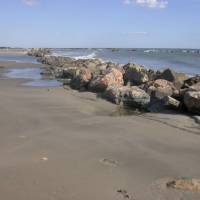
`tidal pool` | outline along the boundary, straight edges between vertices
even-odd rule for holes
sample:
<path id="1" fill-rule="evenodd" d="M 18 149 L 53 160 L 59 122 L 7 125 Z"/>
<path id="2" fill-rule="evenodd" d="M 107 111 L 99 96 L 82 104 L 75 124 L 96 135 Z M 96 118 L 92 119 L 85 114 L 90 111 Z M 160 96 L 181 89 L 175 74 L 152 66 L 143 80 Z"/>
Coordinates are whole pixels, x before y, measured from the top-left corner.
<path id="1" fill-rule="evenodd" d="M 20 69 L 16 68 L 18 69 L 11 69 L 7 71 L 4 75 L 5 75 L 5 77 L 12 79 L 28 79 L 27 82 L 26 82 L 22 84 L 26 86 L 41 87 L 58 87 L 62 85 L 62 83 L 56 80 L 47 79 L 43 79 L 43 77 L 41 74 L 41 73 L 43 70 L 39 68 L 24 68 Z"/>

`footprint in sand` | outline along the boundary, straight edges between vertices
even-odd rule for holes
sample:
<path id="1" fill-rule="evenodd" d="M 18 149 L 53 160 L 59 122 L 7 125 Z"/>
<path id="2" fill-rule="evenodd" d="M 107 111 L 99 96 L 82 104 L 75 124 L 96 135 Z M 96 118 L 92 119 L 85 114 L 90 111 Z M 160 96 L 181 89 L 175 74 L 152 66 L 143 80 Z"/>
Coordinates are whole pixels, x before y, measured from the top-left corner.
<path id="1" fill-rule="evenodd" d="M 117 189 L 117 193 L 123 195 L 121 196 L 125 199 L 135 200 L 127 191 L 123 189 L 119 189 L 118 191 Z"/>
<path id="2" fill-rule="evenodd" d="M 114 160 L 103 158 L 105 159 L 101 159 L 99 160 L 100 162 L 101 163 L 108 166 L 113 167 L 117 167 L 118 162 Z"/>

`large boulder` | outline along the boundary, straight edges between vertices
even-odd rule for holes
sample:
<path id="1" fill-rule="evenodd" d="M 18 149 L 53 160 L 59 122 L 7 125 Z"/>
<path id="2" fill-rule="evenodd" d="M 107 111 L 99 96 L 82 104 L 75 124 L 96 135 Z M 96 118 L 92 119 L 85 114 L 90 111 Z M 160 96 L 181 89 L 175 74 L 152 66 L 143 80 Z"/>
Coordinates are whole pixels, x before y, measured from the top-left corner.
<path id="1" fill-rule="evenodd" d="M 197 83 L 189 87 L 189 90 L 192 91 L 200 91 L 200 82 Z"/>
<path id="2" fill-rule="evenodd" d="M 90 70 L 86 68 L 83 67 L 79 69 L 78 68 L 75 74 L 75 76 L 72 80 L 70 84 L 73 89 L 85 90 L 87 88 L 88 84 L 90 81 L 92 77 L 92 74 Z"/>
<path id="3" fill-rule="evenodd" d="M 172 82 L 162 79 L 158 79 L 153 82 L 153 86 L 157 88 L 166 88 L 175 89 L 174 84 Z"/>
<path id="4" fill-rule="evenodd" d="M 127 89 L 127 86 L 123 86 L 111 85 L 110 87 L 109 85 L 105 91 L 102 96 L 106 99 L 111 102 L 119 105 L 121 103 L 122 97 L 121 93 L 123 89 L 124 90 L 126 87 Z"/>
<path id="5" fill-rule="evenodd" d="M 118 104 L 123 103 L 124 105 L 133 107 L 138 108 L 147 108 L 147 107 L 150 102 L 150 96 L 143 90 L 136 86 L 122 86 L 110 85 L 106 90 L 103 95 L 103 97 L 112 102 Z"/>
<path id="6" fill-rule="evenodd" d="M 130 63 L 128 64 L 123 67 L 124 71 L 125 71 L 124 76 L 125 83 L 131 83 L 131 85 L 139 85 L 145 83 L 149 81 L 148 72 L 142 65 L 134 64 L 130 64 Z"/>
<path id="7" fill-rule="evenodd" d="M 152 81 L 152 82 L 148 84 L 147 88 L 147 92 L 152 98 L 161 99 L 162 99 L 167 96 L 172 96 L 174 92 L 176 89 L 173 83 L 163 79 L 158 79 L 154 81 Z"/>
<path id="8" fill-rule="evenodd" d="M 123 81 L 123 75 L 121 71 L 117 69 L 113 68 L 111 69 L 110 69 L 103 75 L 99 75 L 93 78 L 90 83 L 89 86 L 89 90 L 93 91 L 94 92 L 104 92 L 108 86 L 113 85 L 122 86 L 124 82 Z"/>
<path id="9" fill-rule="evenodd" d="M 176 95 L 174 91 L 173 96 L 174 97 L 176 97 L 174 98 L 181 100 L 179 101 L 184 101 L 184 97 L 187 92 L 192 91 L 196 91 L 196 92 L 200 91 L 200 82 L 199 82 L 195 84 L 190 86 L 188 84 L 187 87 L 183 88 L 179 90 L 178 89 L 178 93 Z"/>
<path id="10" fill-rule="evenodd" d="M 157 79 L 163 79 L 174 83 L 174 85 L 178 88 L 176 89 L 180 89 L 184 83 L 184 81 L 188 79 L 189 78 L 186 74 L 182 73 L 178 73 L 170 69 L 168 69 L 164 70 L 160 75 L 158 75 Z"/>
<path id="11" fill-rule="evenodd" d="M 183 89 L 184 88 L 189 88 L 191 86 L 196 84 L 200 82 L 200 75 L 196 75 L 198 76 L 192 77 L 184 81 Z"/>
<path id="12" fill-rule="evenodd" d="M 193 113 L 200 114 L 200 91 L 188 91 L 187 93 L 186 91 L 184 98 L 184 102 L 188 110 L 189 111 Z"/>
<path id="13" fill-rule="evenodd" d="M 122 100 L 123 104 L 128 106 L 132 106 L 136 108 L 140 108 L 145 109 L 147 108 L 150 102 L 150 96 L 143 90 L 136 86 L 133 86 L 129 89 L 125 88 L 125 89 L 121 91 Z"/>

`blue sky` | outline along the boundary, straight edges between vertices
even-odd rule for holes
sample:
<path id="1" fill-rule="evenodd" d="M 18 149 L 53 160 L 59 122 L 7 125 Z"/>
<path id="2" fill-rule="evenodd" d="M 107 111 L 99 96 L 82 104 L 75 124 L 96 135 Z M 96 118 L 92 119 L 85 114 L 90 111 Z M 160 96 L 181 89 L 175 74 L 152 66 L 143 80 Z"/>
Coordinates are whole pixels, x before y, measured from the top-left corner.
<path id="1" fill-rule="evenodd" d="M 167 48 L 171 47 L 180 48 L 200 48 L 200 28 L 199 24 L 200 18 L 200 0 L 0 0 L 0 46 L 38 47 L 134 47 L 150 47 Z"/>

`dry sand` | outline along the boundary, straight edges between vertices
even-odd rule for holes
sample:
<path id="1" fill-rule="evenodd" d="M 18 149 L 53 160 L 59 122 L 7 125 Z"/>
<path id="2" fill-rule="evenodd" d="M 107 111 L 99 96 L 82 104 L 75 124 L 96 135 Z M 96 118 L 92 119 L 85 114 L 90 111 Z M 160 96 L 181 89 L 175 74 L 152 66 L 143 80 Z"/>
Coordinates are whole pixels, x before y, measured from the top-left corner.
<path id="1" fill-rule="evenodd" d="M 0 79 L 0 199 L 5 200 L 119 200 L 127 199 L 136 200 L 200 200 L 200 193 L 196 193 L 166 188 L 166 183 L 170 177 L 179 177 L 200 178 L 200 134 L 199 126 L 191 118 L 179 115 L 153 114 L 134 116 L 117 116 L 113 115 L 117 110 L 116 106 L 100 99 L 96 99 L 95 95 L 90 93 L 81 93 L 61 88 L 38 88 L 21 86 L 22 80 L 12 80 Z M 1 61 L 0 66 L 11 67 L 16 67 L 16 63 L 12 62 L 6 63 Z"/>

